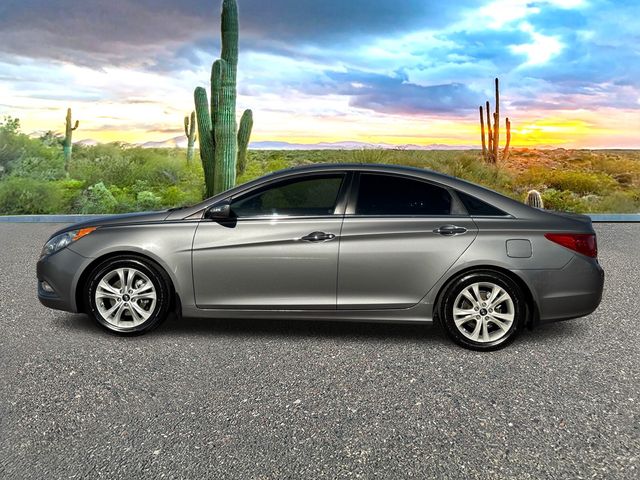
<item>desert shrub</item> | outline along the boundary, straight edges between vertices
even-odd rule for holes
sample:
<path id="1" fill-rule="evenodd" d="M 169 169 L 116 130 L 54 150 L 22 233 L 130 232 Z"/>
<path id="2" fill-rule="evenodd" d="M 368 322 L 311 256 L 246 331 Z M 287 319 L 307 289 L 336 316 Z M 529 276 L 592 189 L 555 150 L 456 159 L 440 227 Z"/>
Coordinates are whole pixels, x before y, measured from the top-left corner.
<path id="1" fill-rule="evenodd" d="M 623 158 L 622 156 L 614 154 L 602 154 L 591 159 L 589 165 L 589 169 L 594 172 L 601 172 L 609 175 L 622 185 L 636 185 L 640 184 L 640 159 L 628 158 Z"/>
<path id="2" fill-rule="evenodd" d="M 114 144 L 108 144 L 74 149 L 74 155 L 68 167 L 69 174 L 72 178 L 81 179 L 90 185 L 95 185 L 101 183 L 109 185 L 132 185 L 139 176 L 134 164 L 124 155 L 124 151 L 118 146 Z"/>
<path id="3" fill-rule="evenodd" d="M 58 180 L 63 178 L 67 175 L 64 169 L 64 157 L 56 152 L 48 151 L 43 151 L 40 156 L 29 156 L 23 155 L 10 163 L 10 171 L 13 176 L 25 177 L 43 180 Z"/>
<path id="4" fill-rule="evenodd" d="M 620 191 L 614 192 L 607 196 L 600 199 L 594 207 L 589 209 L 590 212 L 611 213 L 636 213 L 640 212 L 640 194 L 637 190 L 624 192 Z"/>
<path id="5" fill-rule="evenodd" d="M 571 170 L 552 170 L 535 167 L 523 173 L 519 180 L 519 184 L 528 185 L 534 188 L 543 185 L 554 190 L 565 191 L 570 191 L 582 195 L 607 193 L 617 186 L 617 182 L 610 175 L 598 172 L 590 172 Z"/>
<path id="6" fill-rule="evenodd" d="M 61 181 L 57 182 L 57 187 L 61 197 L 61 206 L 60 211 L 54 213 L 80 213 L 80 205 L 82 196 L 84 189 L 84 182 L 82 181 L 71 179 L 66 179 Z"/>
<path id="7" fill-rule="evenodd" d="M 138 178 L 142 178 L 154 185 L 175 185 L 179 183 L 186 168 L 186 160 L 180 160 L 173 150 L 165 151 L 157 149 L 138 149 L 130 149 L 127 153 L 131 162 L 135 167 Z"/>
<path id="8" fill-rule="evenodd" d="M 102 181 L 87 188 L 80 201 L 80 213 L 87 214 L 102 214 L 115 213 L 117 212 L 118 202 L 110 190 L 105 186 Z"/>
<path id="9" fill-rule="evenodd" d="M 58 184 L 30 178 L 16 177 L 9 177 L 0 182 L 0 214 L 46 214 L 57 213 L 61 210 L 62 196 Z"/>
<path id="10" fill-rule="evenodd" d="M 142 211 L 146 211 L 159 210 L 161 205 L 161 197 L 157 196 L 151 191 L 142 191 L 137 194 L 137 206 L 138 210 Z"/>
<path id="11" fill-rule="evenodd" d="M 564 190 L 558 190 L 550 188 L 541 193 L 545 209 L 552 210 L 572 212 L 579 212 L 584 211 L 584 205 L 579 196 L 572 192 Z"/>
<path id="12" fill-rule="evenodd" d="M 131 187 L 119 187 L 116 185 L 111 185 L 107 188 L 117 202 L 114 213 L 123 213 L 138 211 L 137 202 L 137 193 L 133 191 Z"/>
<path id="13" fill-rule="evenodd" d="M 161 200 L 161 204 L 169 208 L 174 207 L 182 206 L 188 204 L 190 199 L 187 198 L 187 194 L 183 190 L 176 186 L 169 186 L 160 190 Z"/>
<path id="14" fill-rule="evenodd" d="M 0 176 L 11 174 L 22 177 L 45 180 L 57 180 L 65 176 L 61 147 L 57 144 L 49 145 L 38 139 L 33 139 L 24 134 L 20 133 L 20 121 L 7 116 L 0 124 Z"/>
<path id="15" fill-rule="evenodd" d="M 374 164 L 389 163 L 392 157 L 392 153 L 388 150 L 364 148 L 366 149 L 359 149 L 351 151 L 351 157 L 350 162 L 355 163 Z"/>
<path id="16" fill-rule="evenodd" d="M 253 161 L 249 161 L 245 171 L 242 175 L 238 177 L 236 183 L 239 184 L 245 183 L 254 179 L 270 173 L 294 166 L 282 155 L 278 154 L 281 152 L 272 152 L 267 157 L 259 160 L 254 158 Z"/>

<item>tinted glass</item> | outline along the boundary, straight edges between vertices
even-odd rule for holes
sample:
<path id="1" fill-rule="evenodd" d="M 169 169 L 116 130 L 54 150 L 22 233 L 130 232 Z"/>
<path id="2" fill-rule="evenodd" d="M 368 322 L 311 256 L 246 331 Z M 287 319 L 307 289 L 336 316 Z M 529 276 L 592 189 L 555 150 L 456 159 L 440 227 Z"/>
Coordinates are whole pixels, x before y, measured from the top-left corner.
<path id="1" fill-rule="evenodd" d="M 468 212 L 470 216 L 502 216 L 507 215 L 503 211 L 485 202 L 463 192 L 456 192 Z"/>
<path id="2" fill-rule="evenodd" d="M 233 213 L 239 217 L 280 215 L 285 216 L 319 216 L 333 214 L 344 175 L 324 175 L 284 181 L 252 193 L 233 201 L 231 207 Z"/>
<path id="3" fill-rule="evenodd" d="M 356 209 L 356 214 L 361 215 L 450 215 L 452 207 L 452 198 L 446 189 L 425 182 L 394 176 L 367 174 L 361 174 Z"/>

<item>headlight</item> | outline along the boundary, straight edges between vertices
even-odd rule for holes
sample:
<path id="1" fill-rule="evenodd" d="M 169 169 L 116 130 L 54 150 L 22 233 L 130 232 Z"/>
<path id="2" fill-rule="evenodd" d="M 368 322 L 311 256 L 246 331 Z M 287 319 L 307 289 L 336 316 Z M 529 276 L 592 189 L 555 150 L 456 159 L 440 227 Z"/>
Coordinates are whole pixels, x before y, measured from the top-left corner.
<path id="1" fill-rule="evenodd" d="M 56 236 L 50 239 L 44 246 L 41 254 L 41 258 L 52 254 L 64 248 L 70 244 L 91 233 L 97 228 L 95 226 L 81 229 L 69 231 Z"/>

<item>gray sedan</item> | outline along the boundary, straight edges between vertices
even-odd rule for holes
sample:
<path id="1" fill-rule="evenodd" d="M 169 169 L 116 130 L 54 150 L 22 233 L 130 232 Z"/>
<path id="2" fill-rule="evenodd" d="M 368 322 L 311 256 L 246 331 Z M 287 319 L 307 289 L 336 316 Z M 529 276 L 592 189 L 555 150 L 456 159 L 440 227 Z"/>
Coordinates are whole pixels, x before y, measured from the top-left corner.
<path id="1" fill-rule="evenodd" d="M 535 209 L 474 184 L 426 170 L 395 166 L 331 164 L 289 169 L 249 182 L 188 208 L 112 217 L 68 227 L 54 234 L 45 245 L 37 269 L 39 299 L 47 307 L 88 314 L 109 331 L 135 335 L 156 327 L 173 310 L 180 316 L 216 318 L 282 318 L 384 322 L 440 322 L 452 340 L 465 347 L 478 350 L 492 350 L 510 343 L 522 327 L 588 315 L 600 304 L 605 275 L 597 260 L 596 237 L 589 217 Z"/>

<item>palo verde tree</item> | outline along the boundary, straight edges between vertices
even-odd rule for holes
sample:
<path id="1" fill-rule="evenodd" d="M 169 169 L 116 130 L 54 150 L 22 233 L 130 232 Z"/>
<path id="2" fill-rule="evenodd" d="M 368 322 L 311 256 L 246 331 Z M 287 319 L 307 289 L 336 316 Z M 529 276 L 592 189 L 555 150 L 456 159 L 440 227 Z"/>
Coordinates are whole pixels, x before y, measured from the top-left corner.
<path id="1" fill-rule="evenodd" d="M 222 0 L 221 35 L 222 45 L 221 58 L 213 62 L 210 82 L 211 96 L 209 103 L 206 90 L 200 86 L 195 89 L 194 96 L 198 126 L 200 153 L 204 171 L 206 196 L 211 196 L 231 188 L 235 185 L 238 163 L 243 165 L 253 123 L 251 109 L 244 112 L 239 128 L 237 128 L 236 115 L 238 44 L 239 35 L 238 8 L 235 0 Z M 243 155 L 239 162 L 238 151 Z"/>
<path id="2" fill-rule="evenodd" d="M 490 102 L 486 100 L 486 119 L 487 131 L 485 136 L 485 128 L 483 106 L 479 106 L 481 132 L 482 150 L 484 159 L 489 162 L 496 164 L 500 159 L 507 160 L 509 156 L 509 151 L 511 139 L 511 124 L 508 116 L 506 119 L 506 141 L 504 149 L 501 156 L 499 147 L 500 137 L 500 110 L 499 101 L 500 97 L 499 90 L 499 79 L 495 78 L 495 112 L 491 116 L 490 109 Z"/>

